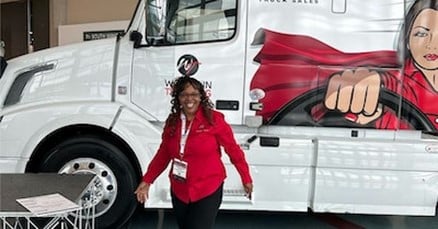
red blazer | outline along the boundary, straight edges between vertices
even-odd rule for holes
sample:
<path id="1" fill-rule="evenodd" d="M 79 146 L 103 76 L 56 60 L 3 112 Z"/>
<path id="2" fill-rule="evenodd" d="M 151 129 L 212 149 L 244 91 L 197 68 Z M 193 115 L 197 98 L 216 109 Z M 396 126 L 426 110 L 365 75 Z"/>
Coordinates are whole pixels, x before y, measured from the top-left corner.
<path id="1" fill-rule="evenodd" d="M 172 192 L 184 203 L 194 202 L 206 197 L 216 191 L 223 182 L 226 177 L 226 173 L 224 165 L 221 159 L 221 153 L 220 146 L 223 146 L 225 150 L 241 177 L 242 183 L 252 183 L 252 179 L 249 172 L 249 167 L 245 159 L 244 153 L 236 142 L 230 126 L 225 120 L 223 114 L 213 110 L 213 117 L 214 125 L 211 126 L 203 114 L 202 109 L 198 109 L 189 132 L 184 150 L 183 160 L 188 163 L 187 178 L 185 182 L 177 181 L 172 175 L 172 167 L 169 174 Z M 143 177 L 143 181 L 147 183 L 153 183 L 156 178 L 167 168 L 169 162 L 176 158 L 180 159 L 179 150 L 180 152 L 181 126 L 181 120 L 178 120 L 175 132 L 171 137 L 171 127 L 166 125 L 163 132 L 161 144 L 156 154 L 150 163 L 146 172 Z"/>

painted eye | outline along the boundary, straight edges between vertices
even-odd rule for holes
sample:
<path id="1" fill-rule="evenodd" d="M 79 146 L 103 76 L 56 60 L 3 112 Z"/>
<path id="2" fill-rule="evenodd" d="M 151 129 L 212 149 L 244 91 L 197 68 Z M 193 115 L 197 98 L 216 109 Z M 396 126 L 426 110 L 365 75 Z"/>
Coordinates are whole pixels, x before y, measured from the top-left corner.
<path id="1" fill-rule="evenodd" d="M 419 32 L 415 32 L 414 35 L 414 36 L 419 37 L 426 37 L 428 35 L 427 32 L 417 31 Z"/>
<path id="2" fill-rule="evenodd" d="M 265 96 L 265 92 L 261 89 L 258 88 L 251 90 L 249 94 L 250 98 L 253 100 L 259 100 L 264 98 Z"/>

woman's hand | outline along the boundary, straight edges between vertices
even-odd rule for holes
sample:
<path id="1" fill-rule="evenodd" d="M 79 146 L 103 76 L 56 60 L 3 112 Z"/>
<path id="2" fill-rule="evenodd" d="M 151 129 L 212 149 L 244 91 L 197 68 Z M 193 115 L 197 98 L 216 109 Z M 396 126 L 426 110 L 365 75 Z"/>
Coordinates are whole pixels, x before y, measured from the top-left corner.
<path id="1" fill-rule="evenodd" d="M 377 119 L 382 115 L 383 111 L 382 105 L 379 102 L 379 95 L 381 88 L 381 79 L 379 74 L 377 71 L 360 67 L 353 70 L 346 70 L 340 73 L 334 74 L 329 80 L 324 103 L 327 109 L 332 110 L 336 110 L 345 114 L 345 118 L 353 122 L 364 125 L 369 123 Z"/>
<path id="2" fill-rule="evenodd" d="M 143 180 L 139 185 L 134 193 L 136 194 L 138 202 L 142 203 L 142 204 L 146 202 L 148 198 L 150 185 L 151 184 L 145 183 Z"/>
<path id="3" fill-rule="evenodd" d="M 251 201 L 253 189 L 253 184 L 251 183 L 248 183 L 244 184 L 244 189 L 247 195 L 247 196 Z"/>

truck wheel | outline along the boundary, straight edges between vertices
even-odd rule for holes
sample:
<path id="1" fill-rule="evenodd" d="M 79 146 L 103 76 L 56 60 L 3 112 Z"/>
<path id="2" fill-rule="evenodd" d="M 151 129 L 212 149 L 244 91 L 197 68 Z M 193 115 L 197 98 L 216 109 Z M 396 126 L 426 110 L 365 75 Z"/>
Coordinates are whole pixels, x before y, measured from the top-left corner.
<path id="1" fill-rule="evenodd" d="M 54 172 L 68 174 L 93 174 L 97 176 L 95 184 L 97 192 L 93 201 L 96 211 L 95 215 L 97 228 L 117 228 L 122 226 L 131 216 L 137 206 L 134 193 L 135 188 L 138 180 L 133 168 L 129 161 L 119 148 L 103 139 L 90 136 L 69 139 L 58 144 L 47 152 L 39 167 L 39 172 Z M 83 199 L 90 194 L 85 193 Z"/>

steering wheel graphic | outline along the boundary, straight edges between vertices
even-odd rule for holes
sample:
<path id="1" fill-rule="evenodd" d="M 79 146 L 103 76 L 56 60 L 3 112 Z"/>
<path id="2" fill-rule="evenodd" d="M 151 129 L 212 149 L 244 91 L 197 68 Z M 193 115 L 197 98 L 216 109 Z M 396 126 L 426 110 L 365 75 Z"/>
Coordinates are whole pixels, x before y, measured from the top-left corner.
<path id="1" fill-rule="evenodd" d="M 317 120 L 312 116 L 311 111 L 316 105 L 322 104 L 325 96 L 326 88 L 324 87 L 320 87 L 309 91 L 293 100 L 287 104 L 278 112 L 277 112 L 267 124 L 272 125 L 301 126 L 314 126 L 337 127 L 360 128 L 374 128 L 372 124 L 363 125 L 347 120 L 344 116 L 345 114 L 338 111 L 327 111 L 322 117 Z M 386 89 L 381 89 L 379 99 L 379 103 L 385 107 L 390 109 L 396 113 L 400 112 L 400 117 L 409 123 L 413 129 L 422 130 L 428 132 L 432 132 L 437 131 L 435 127 L 427 117 L 414 105 L 405 99 L 393 92 Z"/>

